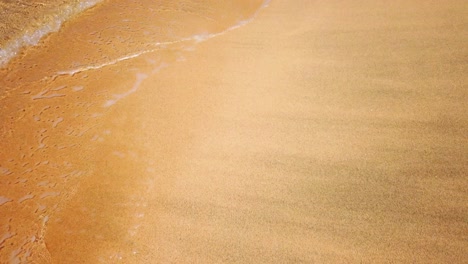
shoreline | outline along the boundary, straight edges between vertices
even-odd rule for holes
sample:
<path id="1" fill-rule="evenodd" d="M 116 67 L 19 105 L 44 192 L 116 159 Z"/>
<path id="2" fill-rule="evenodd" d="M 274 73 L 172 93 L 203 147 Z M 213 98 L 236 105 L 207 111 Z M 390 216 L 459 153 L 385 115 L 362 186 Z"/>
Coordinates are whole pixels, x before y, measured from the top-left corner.
<path id="1" fill-rule="evenodd" d="M 465 55 L 463 27 L 457 25 L 465 20 L 461 1 L 452 0 L 441 8 L 437 3 L 421 6 L 415 1 L 386 6 L 379 2 L 345 3 L 341 1 L 272 1 L 249 25 L 192 46 L 151 53 L 112 65 L 28 86 L 41 72 L 51 72 L 72 61 L 67 59 L 38 72 L 34 68 L 23 72 L 21 67 L 9 76 L 33 73 L 37 76 L 24 76 L 23 85 L 3 98 L 2 115 L 12 122 L 3 122 L 4 149 L 12 149 L 11 153 L 1 153 L 2 168 L 27 173 L 9 180 L 18 200 L 0 205 L 12 218 L 3 226 L 24 225 L 30 233 L 24 254 L 42 263 L 165 263 L 169 262 L 184 263 L 383 263 L 389 261 L 420 263 L 462 262 L 468 246 L 464 232 L 468 226 L 464 220 L 467 162 L 466 135 L 468 131 L 464 89 L 466 64 L 458 60 Z M 27 64 L 49 56 L 46 49 L 31 55 Z M 103 107 L 112 100 L 118 102 L 110 107 Z M 28 188 L 36 193 L 19 193 Z"/>
<path id="2" fill-rule="evenodd" d="M 32 6 L 20 8 L 26 10 L 40 10 L 36 13 L 32 12 L 31 13 L 21 14 L 22 11 L 13 10 L 21 7 L 15 6 L 13 2 L 9 3 L 10 7 L 7 3 L 1 13 L 7 18 L 12 18 L 13 21 L 0 21 L 0 30 L 2 33 L 0 45 L 0 69 L 8 67 L 8 63 L 17 56 L 19 56 L 30 48 L 38 45 L 47 35 L 55 33 L 59 31 L 63 24 L 68 22 L 88 9 L 95 7 L 101 1 L 84 1 L 77 5 L 64 3 L 63 6 L 57 8 L 57 10 L 47 10 L 42 3 L 44 10 L 38 5 L 32 4 Z M 23 21 L 16 21 L 13 19 L 22 15 L 28 17 Z M 21 28 L 23 32 L 14 32 L 11 28 L 16 29 Z M 55 20 L 46 20 L 53 16 Z M 26 23 L 31 23 L 31 25 Z M 7 40 L 7 42 L 2 42 Z"/>

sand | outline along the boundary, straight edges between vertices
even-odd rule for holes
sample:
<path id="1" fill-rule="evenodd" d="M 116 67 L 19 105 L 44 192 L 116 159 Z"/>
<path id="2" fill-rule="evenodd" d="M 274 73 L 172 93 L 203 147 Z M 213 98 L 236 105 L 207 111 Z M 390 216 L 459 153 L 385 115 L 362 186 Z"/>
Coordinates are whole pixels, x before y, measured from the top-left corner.
<path id="1" fill-rule="evenodd" d="M 9 123 L 22 136 L 18 141 L 59 146 L 66 143 L 60 152 L 50 149 L 28 159 L 29 163 L 44 162 L 59 164 L 64 183 L 56 183 L 55 190 L 66 192 L 66 196 L 50 193 L 45 198 L 60 197 L 56 208 L 39 215 L 30 213 L 35 205 L 24 206 L 6 202 L 12 225 L 28 224 L 27 229 L 41 231 L 33 241 L 32 258 L 40 263 L 463 263 L 468 248 L 467 197 L 467 145 L 468 125 L 466 101 L 467 8 L 463 1 L 397 1 L 390 4 L 383 1 L 272 1 L 250 24 L 196 45 L 194 50 L 149 54 L 68 79 L 45 80 L 52 89 L 39 93 L 30 90 L 30 96 L 58 98 L 66 93 L 68 104 L 61 113 L 45 110 L 41 118 L 56 128 L 46 139 L 31 131 L 42 131 L 14 110 L 16 99 L 3 95 L 2 111 L 17 119 Z M 25 111 L 32 113 L 49 106 L 51 101 L 38 100 Z M 52 172 L 52 167 L 39 166 L 36 174 Z M 115 84 L 121 90 L 109 92 L 98 86 L 111 86 Z M 22 154 L 11 146 L 13 153 L 2 154 L 2 158 Z M 83 97 L 92 99 L 93 105 L 83 105 Z M 72 84 L 86 79 L 84 87 Z M 8 141 L 13 147 L 15 135 L 10 135 Z M 31 187 L 19 179 L 18 186 Z M 2 131 L 10 131 L 5 123 Z M 147 60 L 156 62 L 148 67 Z M 74 164 L 67 170 L 67 162 Z M 32 218 L 28 223 L 23 216 Z"/>

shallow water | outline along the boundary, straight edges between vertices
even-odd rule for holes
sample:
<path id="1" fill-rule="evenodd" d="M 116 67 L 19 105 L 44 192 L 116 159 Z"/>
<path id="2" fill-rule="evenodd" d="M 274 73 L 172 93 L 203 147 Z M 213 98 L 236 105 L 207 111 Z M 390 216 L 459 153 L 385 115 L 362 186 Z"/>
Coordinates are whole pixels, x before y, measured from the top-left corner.
<path id="1" fill-rule="evenodd" d="M 5 0 L 0 2 L 0 14 L 2 14 L 0 18 L 0 67 L 6 64 L 19 53 L 21 49 L 28 46 L 37 45 L 41 38 L 50 33 L 59 30 L 62 24 L 81 12 L 97 4 L 101 0 L 57 0 L 42 2 L 44 1 L 24 1 L 20 0 L 14 1 L 9 1 Z"/>
<path id="2" fill-rule="evenodd" d="M 131 255 L 133 248 L 123 245 L 119 255 L 110 259 L 105 254 L 95 253 L 89 255 L 75 247 L 68 247 L 60 241 L 65 232 L 71 237 L 83 231 L 73 229 L 73 219 L 64 220 L 70 212 L 61 215 L 68 203 L 87 177 L 103 177 L 104 182 L 106 172 L 96 171 L 99 163 L 109 155 L 129 155 L 114 152 L 98 153 L 106 143 L 106 138 L 114 137 L 119 133 L 100 123 L 119 102 L 137 92 L 145 79 L 184 59 L 196 44 L 246 24 L 265 3 L 261 1 L 242 0 L 223 2 L 213 0 L 199 1 L 145 1 L 113 0 L 103 2 L 90 9 L 97 1 L 59 1 L 44 3 L 27 1 L 1 2 L 2 12 L 8 14 L 2 18 L 0 26 L 3 38 L 0 63 L 5 65 L 0 71 L 0 115 L 2 119 L 0 150 L 0 257 L 0 263 L 48 263 L 53 259 L 59 263 L 79 257 L 88 261 L 114 262 Z M 146 169 L 136 176 L 133 184 L 139 185 L 151 178 Z M 101 244 L 118 243 L 112 233 L 93 234 L 105 240 Z M 62 227 L 61 233 L 46 231 L 51 223 Z M 128 214 L 140 215 L 137 205 L 126 207 Z M 127 150 L 137 156 L 141 148 L 136 146 Z M 139 161 L 138 166 L 151 168 L 149 159 L 147 163 Z M 140 204 L 145 202 L 137 199 L 128 203 Z M 131 226 L 139 226 L 137 216 Z M 87 210 L 85 204 L 76 210 Z M 58 251 L 71 251 L 60 255 Z"/>

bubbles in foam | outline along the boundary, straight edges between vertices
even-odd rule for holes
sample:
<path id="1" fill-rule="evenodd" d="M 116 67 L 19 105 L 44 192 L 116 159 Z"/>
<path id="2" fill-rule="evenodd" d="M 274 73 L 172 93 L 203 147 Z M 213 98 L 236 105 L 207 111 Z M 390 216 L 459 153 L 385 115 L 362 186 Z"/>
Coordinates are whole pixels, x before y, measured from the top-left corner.
<path id="1" fill-rule="evenodd" d="M 0 31 L 3 35 L 0 35 L 0 67 L 4 66 L 10 60 L 18 54 L 21 48 L 28 46 L 32 46 L 37 45 L 40 40 L 46 35 L 52 32 L 58 31 L 62 24 L 75 15 L 97 4 L 101 0 L 89 0 L 85 1 L 51 1 L 40 4 L 25 3 L 22 1 L 13 1 L 0 5 L 0 13 L 2 13 L 2 17 L 0 17 Z"/>
<path id="2" fill-rule="evenodd" d="M 150 75 L 156 73 L 169 65 L 165 59 L 157 60 L 145 74 L 136 67 L 131 71 L 130 85 L 104 88 L 90 85 L 85 78 L 93 79 L 100 71 L 118 69 L 121 62 L 136 58 L 148 53 L 163 50 L 182 51 L 184 47 L 194 47 L 196 43 L 204 41 L 245 24 L 242 20 L 236 27 L 227 28 L 232 21 L 220 27 L 191 31 L 187 34 L 175 34 L 176 40 L 157 39 L 149 45 L 138 46 L 134 49 L 121 49 L 131 55 L 122 55 L 121 51 L 109 55 L 101 51 L 103 56 L 95 60 L 69 60 L 77 63 L 64 64 L 46 72 L 65 76 L 48 76 L 42 80 L 42 75 L 33 80 L 28 80 L 27 91 L 23 90 L 26 106 L 20 106 L 28 112 L 21 123 L 32 122 L 28 126 L 33 132 L 25 135 L 30 137 L 27 144 L 14 139 L 19 137 L 11 137 L 0 146 L 15 147 L 18 154 L 21 146 L 29 149 L 21 149 L 22 156 L 15 157 L 17 163 L 25 160 L 31 162 L 18 169 L 19 165 L 1 164 L 5 166 L 0 168 L 0 177 L 14 173 L 6 167 L 19 172 L 28 171 L 28 183 L 24 178 L 17 181 L 22 182 L 29 188 L 34 187 L 35 192 L 25 193 L 23 185 L 12 187 L 19 190 L 16 194 L 3 193 L 8 201 L 2 209 L 9 207 L 15 210 L 21 210 L 28 217 L 36 220 L 28 222 L 19 217 L 15 218 L 11 226 L 15 227 L 12 232 L 18 232 L 18 249 L 7 248 L 8 253 L 12 253 L 12 260 L 20 263 L 32 254 L 37 256 L 43 253 L 30 245 L 44 239 L 43 235 L 47 224 L 49 234 L 55 222 L 48 219 L 58 219 L 55 210 L 59 205 L 59 201 L 71 193 L 66 182 L 76 183 L 79 176 L 89 172 L 69 172 L 74 169 L 87 169 L 87 168 L 64 163 L 64 159 L 77 163 L 90 160 L 86 154 L 95 152 L 83 151 L 83 146 L 104 144 L 86 143 L 97 133 L 96 141 L 103 140 L 106 134 L 99 130 L 92 129 L 85 140 L 76 137 L 86 136 L 90 124 L 106 112 L 101 108 L 106 99 L 110 99 L 109 103 L 114 104 L 138 90 L 142 82 Z M 130 204 L 127 208 L 135 208 L 134 218 L 129 226 L 130 234 L 136 234 L 145 217 L 146 203 L 142 197 L 139 201 Z M 18 123 L 17 116 L 11 115 L 16 122 L 11 127 L 13 132 L 18 128 L 27 127 Z M 115 260 L 129 257 L 124 249 L 122 254 L 114 256 Z M 147 183 L 147 194 L 152 192 L 154 183 Z M 83 100 L 94 100 L 96 106 L 93 108 Z M 156 175 L 156 169 L 150 166 L 146 172 Z M 146 31 L 148 37 L 157 38 L 154 32 Z M 76 150 L 80 150 L 80 160 L 74 157 Z M 54 106 L 59 106 L 69 112 L 63 113 Z M 131 153 L 126 154 L 123 158 L 131 158 Z M 94 93 L 95 97 L 85 97 L 90 93 Z M 46 159 L 51 159 L 51 163 L 42 163 Z M 74 80 L 71 84 L 62 80 Z M 38 40 L 41 34 L 33 36 Z M 106 38 L 101 39 L 106 46 Z M 46 155 L 56 153 L 56 157 Z M 28 45 L 38 43 L 31 41 Z M 127 69 L 119 69 L 128 73 Z M 85 234 L 89 230 L 82 229 Z M 175 61 L 170 57 L 170 63 Z M 107 67 L 115 64 L 117 67 Z M 60 163 L 60 167 L 53 165 Z M 138 251 L 132 249 L 133 254 Z M 69 86 L 59 85 L 65 83 Z M 102 94 L 95 93 L 100 90 Z M 36 132 L 40 134 L 29 135 Z M 1 263 L 5 258 L 0 258 Z"/>

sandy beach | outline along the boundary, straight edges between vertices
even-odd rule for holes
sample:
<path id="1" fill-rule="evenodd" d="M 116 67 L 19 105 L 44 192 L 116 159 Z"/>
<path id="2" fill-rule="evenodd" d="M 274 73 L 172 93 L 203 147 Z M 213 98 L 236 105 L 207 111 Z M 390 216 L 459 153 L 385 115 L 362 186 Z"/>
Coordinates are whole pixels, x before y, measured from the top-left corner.
<path id="1" fill-rule="evenodd" d="M 92 53 L 83 40 L 96 35 L 80 33 L 93 27 L 91 18 L 103 13 L 102 36 L 96 38 L 96 43 L 116 33 L 104 25 L 114 18 L 112 5 L 95 8 L 27 52 L 1 71 L 0 113 L 2 118 L 0 154 L 0 263 L 464 263 L 468 248 L 467 195 L 468 150 L 467 79 L 468 8 L 464 1 L 450 0 L 442 4 L 436 1 L 344 1 L 274 0 L 262 9 L 262 1 L 245 1 L 241 12 L 219 17 L 222 22 L 214 26 L 199 17 L 212 16 L 217 7 L 182 17 L 174 31 L 177 36 L 203 28 L 223 34 L 203 35 L 163 50 L 160 46 L 148 47 L 147 52 L 97 68 L 74 73 L 83 66 L 76 61 L 84 54 L 100 62 L 112 57 L 116 49 L 141 50 L 143 39 L 109 45 Z M 77 35 L 73 48 L 52 52 L 53 48 L 68 40 Z M 144 4 L 134 17 L 146 18 Z M 162 42 L 174 41 L 168 34 L 157 38 Z M 168 21 L 174 14 L 167 11 L 161 21 Z"/>

